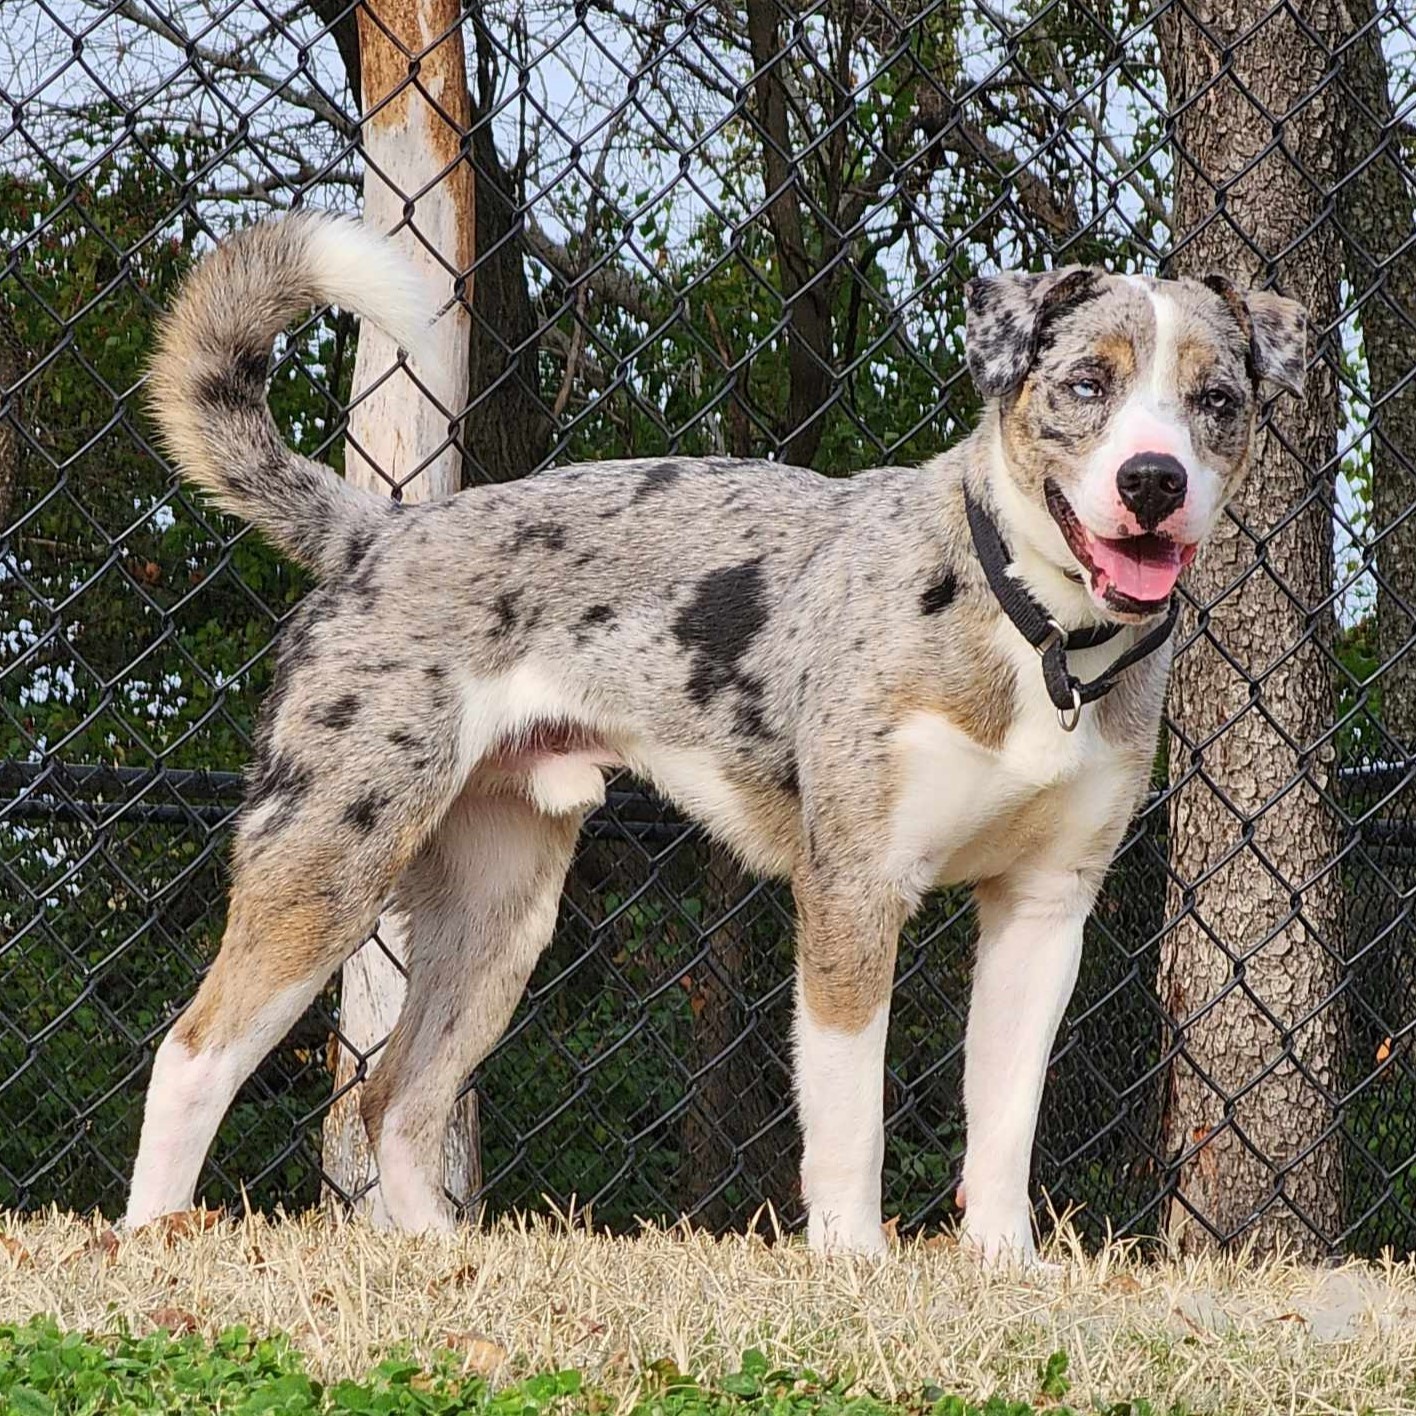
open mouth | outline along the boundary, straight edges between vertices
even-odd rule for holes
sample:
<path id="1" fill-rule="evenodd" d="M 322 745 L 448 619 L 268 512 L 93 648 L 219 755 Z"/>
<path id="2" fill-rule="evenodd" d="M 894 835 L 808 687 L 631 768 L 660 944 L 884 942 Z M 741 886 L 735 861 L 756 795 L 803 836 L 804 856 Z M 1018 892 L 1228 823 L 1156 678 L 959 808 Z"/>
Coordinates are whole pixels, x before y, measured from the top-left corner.
<path id="1" fill-rule="evenodd" d="M 1092 592 L 1110 608 L 1126 614 L 1149 614 L 1161 609 L 1168 600 L 1183 569 L 1195 558 L 1196 546 L 1179 542 L 1158 532 L 1110 539 L 1095 535 L 1084 526 L 1057 485 L 1049 479 L 1045 488 L 1046 504 L 1073 554 L 1089 575 Z"/>

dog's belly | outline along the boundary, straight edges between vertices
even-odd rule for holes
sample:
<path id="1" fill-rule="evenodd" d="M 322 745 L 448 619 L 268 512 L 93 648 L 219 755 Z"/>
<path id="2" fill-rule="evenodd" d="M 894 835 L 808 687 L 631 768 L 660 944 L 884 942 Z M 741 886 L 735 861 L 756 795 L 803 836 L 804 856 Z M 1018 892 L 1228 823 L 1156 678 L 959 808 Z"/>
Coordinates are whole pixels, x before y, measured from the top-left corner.
<path id="1" fill-rule="evenodd" d="M 689 749 L 642 742 L 626 746 L 625 759 L 631 770 L 648 781 L 731 850 L 753 872 L 773 876 L 789 876 L 798 855 L 802 831 L 799 805 L 794 797 L 735 774 L 708 749 Z"/>
<path id="2" fill-rule="evenodd" d="M 473 780 L 477 790 L 518 794 L 550 814 L 582 813 L 605 803 L 605 770 L 626 767 L 650 783 L 737 854 L 750 869 L 766 875 L 789 875 L 796 856 L 801 832 L 799 810 L 790 796 L 732 776 L 710 753 L 628 742 L 617 744 L 575 724 L 536 724 L 528 733 L 503 739 L 482 759 Z"/>

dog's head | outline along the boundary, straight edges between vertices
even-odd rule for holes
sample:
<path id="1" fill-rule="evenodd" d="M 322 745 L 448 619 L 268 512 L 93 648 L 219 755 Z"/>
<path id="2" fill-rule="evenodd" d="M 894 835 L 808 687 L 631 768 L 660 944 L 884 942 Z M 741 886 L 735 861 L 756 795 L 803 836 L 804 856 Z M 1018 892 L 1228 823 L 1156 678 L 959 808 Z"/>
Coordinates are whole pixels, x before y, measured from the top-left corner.
<path id="1" fill-rule="evenodd" d="M 1041 275 L 1009 273 L 972 280 L 967 287 L 967 354 L 972 375 L 982 394 L 999 402 L 1003 470 L 1019 531 L 1048 560 L 1073 576 L 1079 565 L 1096 603 L 1113 619 L 1138 619 L 1157 612 L 1246 473 L 1261 383 L 1300 393 L 1307 353 L 1307 317 L 1302 305 L 1269 292 L 1241 292 L 1221 276 L 1177 281 L 1110 275 L 1097 269 L 1076 267 Z"/>

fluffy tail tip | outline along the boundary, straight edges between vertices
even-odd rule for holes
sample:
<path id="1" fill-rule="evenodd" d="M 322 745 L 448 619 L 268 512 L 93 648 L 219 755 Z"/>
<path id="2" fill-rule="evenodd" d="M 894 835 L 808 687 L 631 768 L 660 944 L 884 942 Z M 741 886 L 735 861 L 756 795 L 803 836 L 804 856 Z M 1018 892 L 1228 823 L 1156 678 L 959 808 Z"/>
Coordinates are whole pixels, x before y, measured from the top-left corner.
<path id="1" fill-rule="evenodd" d="M 307 250 L 319 283 L 322 299 L 358 313 L 384 331 L 415 359 L 426 356 L 430 349 L 430 332 L 438 309 L 431 285 L 394 243 L 357 219 L 339 216 L 305 217 Z"/>

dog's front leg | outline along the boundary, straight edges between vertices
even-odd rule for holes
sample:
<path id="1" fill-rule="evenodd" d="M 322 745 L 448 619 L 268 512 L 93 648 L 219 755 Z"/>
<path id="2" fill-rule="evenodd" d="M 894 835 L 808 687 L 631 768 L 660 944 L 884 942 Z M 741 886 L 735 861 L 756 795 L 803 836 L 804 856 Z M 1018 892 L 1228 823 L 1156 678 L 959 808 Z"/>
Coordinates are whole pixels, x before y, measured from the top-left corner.
<path id="1" fill-rule="evenodd" d="M 802 1190 L 808 1211 L 808 1239 L 813 1251 L 879 1254 L 886 1246 L 881 1221 L 881 1175 L 884 1157 L 883 1102 L 885 1047 L 895 955 L 906 908 L 898 898 L 875 887 L 841 881 L 828 885 L 812 873 L 794 881 L 799 920 L 796 1024 L 796 1085 L 803 1136 Z"/>
<path id="2" fill-rule="evenodd" d="M 965 1240 L 990 1263 L 1036 1263 L 1028 1189 L 1031 1154 L 1047 1064 L 1055 1036 L 1077 977 L 1085 922 L 1095 894 L 1095 882 L 1073 871 L 1031 872 L 984 883 L 975 892 L 979 918 L 979 938 L 965 1046 L 965 1103 L 968 1131 L 964 1166 Z"/>

